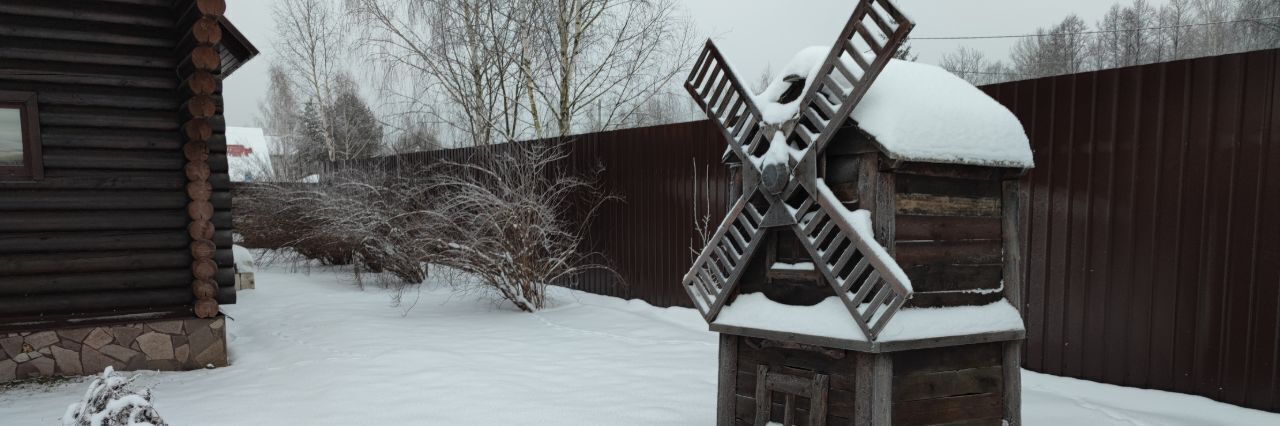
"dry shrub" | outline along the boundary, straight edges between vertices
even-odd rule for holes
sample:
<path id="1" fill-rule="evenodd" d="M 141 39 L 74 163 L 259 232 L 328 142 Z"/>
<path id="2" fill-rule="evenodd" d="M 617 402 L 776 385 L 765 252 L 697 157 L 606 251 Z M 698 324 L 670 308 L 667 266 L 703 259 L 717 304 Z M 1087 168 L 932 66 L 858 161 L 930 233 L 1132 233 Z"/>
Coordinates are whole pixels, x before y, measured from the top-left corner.
<path id="1" fill-rule="evenodd" d="M 244 246 L 254 248 L 289 249 L 304 257 L 331 265 L 353 265 L 359 278 L 360 272 L 391 273 L 406 283 L 420 283 L 427 277 L 423 264 L 429 260 L 429 254 L 418 249 L 426 224 L 419 219 L 421 188 L 414 180 L 375 171 L 351 171 L 338 174 L 320 184 L 259 184 L 245 190 L 243 199 L 238 199 L 236 227 Z"/>
<path id="2" fill-rule="evenodd" d="M 567 155 L 563 146 L 535 144 L 506 144 L 480 150 L 465 163 L 446 162 L 430 169 L 426 180 L 431 194 L 431 217 L 438 230 L 432 235 L 440 241 L 438 263 L 476 276 L 483 285 L 523 311 L 534 311 L 545 306 L 545 289 L 548 284 L 564 280 L 590 269 L 609 269 L 604 265 L 590 262 L 598 255 L 583 248 L 586 227 L 601 204 L 612 198 L 600 192 L 593 180 L 569 174 L 560 166 Z"/>
<path id="3" fill-rule="evenodd" d="M 320 184 L 259 184 L 243 190 L 243 200 L 237 200 L 237 228 L 246 247 L 291 249 L 302 256 L 329 264 L 352 264 L 359 279 L 362 271 L 391 273 L 406 283 L 418 284 L 425 280 L 425 264 L 438 264 L 475 276 L 483 289 L 492 291 L 524 312 L 545 307 L 545 288 L 552 283 L 561 283 L 586 270 L 610 268 L 590 261 L 600 256 L 583 248 L 585 229 L 601 204 L 611 198 L 601 193 L 591 179 L 572 175 L 560 167 L 567 155 L 562 145 L 514 143 L 480 148 L 466 162 L 442 162 L 414 173 L 391 174 L 364 170 L 350 170 L 332 176 Z"/>

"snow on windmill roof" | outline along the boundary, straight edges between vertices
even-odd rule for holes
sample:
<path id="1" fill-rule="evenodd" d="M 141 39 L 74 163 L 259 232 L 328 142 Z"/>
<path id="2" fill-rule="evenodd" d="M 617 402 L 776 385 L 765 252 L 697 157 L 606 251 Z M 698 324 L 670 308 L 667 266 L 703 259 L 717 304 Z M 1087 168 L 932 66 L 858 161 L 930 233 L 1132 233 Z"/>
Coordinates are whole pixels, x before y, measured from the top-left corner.
<path id="1" fill-rule="evenodd" d="M 228 166 L 230 178 L 233 182 L 243 182 L 260 181 L 271 178 L 272 165 L 270 153 L 272 144 L 269 137 L 265 136 L 263 130 L 259 128 L 227 127 L 226 134 L 228 149 Z M 244 148 L 233 153 L 231 148 L 237 145 Z"/>
<path id="2" fill-rule="evenodd" d="M 1019 120 L 1006 108 L 966 81 L 937 66 L 893 59 L 878 76 L 851 115 L 860 128 L 872 135 L 885 153 L 891 158 L 912 161 L 1006 167 L 1029 168 L 1034 165 L 1029 140 Z M 784 97 L 797 77 L 805 78 L 805 91 L 819 72 L 830 49 L 824 45 L 802 49 L 763 92 L 753 96 L 765 122 L 779 123 L 797 116 L 800 104 L 799 97 Z M 787 99 L 789 103 L 779 103 L 778 99 Z"/>
<path id="3" fill-rule="evenodd" d="M 850 318 L 849 309 L 834 295 L 812 306 L 793 306 L 774 301 L 762 293 L 739 294 L 734 302 L 723 307 L 712 324 L 780 332 L 797 335 L 856 342 L 868 342 L 866 335 Z M 879 343 L 906 341 L 990 333 L 1024 331 L 1024 324 L 1018 311 L 1005 298 L 987 305 L 927 308 L 902 308 L 874 340 Z"/>

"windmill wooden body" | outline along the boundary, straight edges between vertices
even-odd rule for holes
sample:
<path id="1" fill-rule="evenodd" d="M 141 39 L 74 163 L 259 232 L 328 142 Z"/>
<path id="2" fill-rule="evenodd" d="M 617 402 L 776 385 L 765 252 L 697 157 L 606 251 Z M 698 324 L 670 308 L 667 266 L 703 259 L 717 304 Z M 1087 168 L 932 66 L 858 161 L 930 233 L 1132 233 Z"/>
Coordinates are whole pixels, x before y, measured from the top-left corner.
<path id="1" fill-rule="evenodd" d="M 891 59 L 914 24 L 887 0 L 860 0 L 834 47 L 806 48 L 763 93 L 749 94 L 712 43 L 707 44 L 685 86 L 712 120 L 720 124 L 729 145 L 727 159 L 740 171 L 735 189 L 740 195 L 682 283 L 713 331 L 721 332 L 718 424 L 995 424 L 1020 422 L 1019 347 L 1025 332 L 1019 311 L 1021 278 L 1016 221 L 1021 193 L 1013 180 L 1033 164 L 1026 136 L 1014 115 L 968 84 L 935 67 Z"/>

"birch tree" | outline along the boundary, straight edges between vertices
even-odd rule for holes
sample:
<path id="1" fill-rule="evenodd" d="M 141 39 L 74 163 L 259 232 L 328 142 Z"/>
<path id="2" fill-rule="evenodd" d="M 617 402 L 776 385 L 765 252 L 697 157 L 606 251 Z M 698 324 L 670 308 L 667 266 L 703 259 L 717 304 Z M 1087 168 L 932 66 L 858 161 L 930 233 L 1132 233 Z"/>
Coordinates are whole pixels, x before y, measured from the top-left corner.
<path id="1" fill-rule="evenodd" d="M 526 3 L 489 0 L 429 0 L 410 2 L 395 0 L 347 0 L 347 7 L 364 26 L 362 39 L 371 49 L 367 54 L 385 74 L 384 91 L 405 104 L 404 114 L 430 117 L 432 121 L 452 127 L 469 137 L 471 145 L 481 146 L 518 137 L 528 127 L 522 119 L 530 114 L 528 87 L 533 82 L 529 72 L 537 66 L 529 61 L 527 28 L 532 8 Z"/>
<path id="2" fill-rule="evenodd" d="M 694 52 L 689 22 L 682 17 L 675 0 L 534 0 L 538 12 L 531 27 L 535 61 L 545 65 L 545 72 L 534 87 L 537 103 L 547 106 L 546 116 L 555 128 L 549 131 L 542 129 L 542 117 L 533 117 L 538 136 L 565 136 L 574 132 L 574 119 L 590 107 L 595 107 L 603 128 L 611 128 L 631 118 L 649 98 L 660 92 L 682 71 Z"/>
<path id="3" fill-rule="evenodd" d="M 334 83 L 339 75 L 343 72 L 346 55 L 350 48 L 343 23 L 333 4 L 325 0 L 280 0 L 273 10 L 277 34 L 276 49 L 280 66 L 284 69 L 292 85 L 302 96 L 304 101 L 319 105 L 332 105 L 336 95 Z M 337 147 L 335 138 L 327 132 L 322 132 L 320 141 L 323 145 L 330 161 L 337 160 Z M 321 118 L 324 129 L 333 129 L 333 118 L 323 114 Z"/>

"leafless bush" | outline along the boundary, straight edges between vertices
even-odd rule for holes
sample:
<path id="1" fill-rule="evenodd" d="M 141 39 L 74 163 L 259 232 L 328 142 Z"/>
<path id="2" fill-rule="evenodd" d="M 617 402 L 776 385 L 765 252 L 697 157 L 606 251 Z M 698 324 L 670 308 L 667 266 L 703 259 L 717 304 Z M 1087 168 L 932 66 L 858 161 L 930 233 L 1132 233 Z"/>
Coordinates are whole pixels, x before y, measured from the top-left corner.
<path id="1" fill-rule="evenodd" d="M 431 207 L 440 253 L 437 263 L 477 276 L 481 284 L 524 311 L 535 311 L 545 306 L 545 289 L 547 285 L 591 269 L 608 269 L 605 265 L 591 261 L 597 257 L 583 247 L 586 226 L 602 203 L 612 198 L 600 192 L 593 180 L 569 174 L 557 165 L 567 156 L 561 146 L 539 145 L 508 145 L 486 149 L 466 163 L 444 163 L 430 170 L 427 180 L 433 194 Z"/>
<path id="2" fill-rule="evenodd" d="M 407 283 L 418 284 L 425 279 L 424 263 L 430 260 L 431 253 L 421 241 L 426 238 L 422 233 L 431 228 L 420 207 L 424 189 L 420 180 L 366 170 L 351 170 L 336 175 L 320 184 L 262 184 L 246 189 L 237 206 L 236 225 L 246 247 L 290 249 L 307 258 L 333 265 L 353 265 L 358 283 L 362 272 L 389 272 Z"/>
<path id="3" fill-rule="evenodd" d="M 466 162 L 443 162 L 417 172 L 388 173 L 357 169 L 336 174 L 319 184 L 260 184 L 247 189 L 237 202 L 236 226 L 246 248 L 287 248 L 307 258 L 330 264 L 352 264 L 359 284 L 363 272 L 389 272 L 406 283 L 419 284 L 426 278 L 424 264 L 437 264 L 475 276 L 483 289 L 491 290 L 523 311 L 534 311 L 544 306 L 546 285 L 564 281 L 587 269 L 607 269 L 583 244 L 586 229 L 599 206 L 609 199 L 597 189 L 592 179 L 569 174 L 559 166 L 566 157 L 563 147 L 550 145 L 507 144 L 480 149 Z"/>

